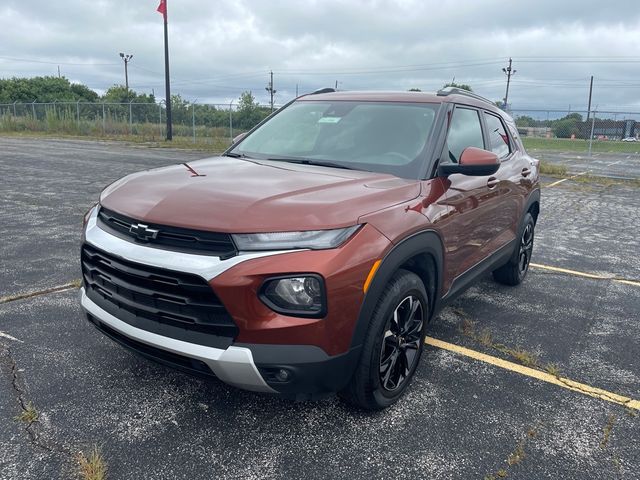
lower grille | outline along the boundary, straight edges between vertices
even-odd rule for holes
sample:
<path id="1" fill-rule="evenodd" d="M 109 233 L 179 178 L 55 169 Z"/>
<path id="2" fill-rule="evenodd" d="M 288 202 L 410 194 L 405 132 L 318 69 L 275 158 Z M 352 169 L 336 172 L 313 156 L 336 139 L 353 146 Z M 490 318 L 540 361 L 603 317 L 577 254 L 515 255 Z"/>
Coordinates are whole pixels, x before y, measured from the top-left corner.
<path id="1" fill-rule="evenodd" d="M 172 271 L 128 261 L 107 253 L 88 244 L 83 244 L 81 258 L 83 277 L 87 296 L 101 307 L 118 318 L 139 328 L 168 337 L 219 348 L 227 348 L 238 333 L 237 327 L 223 305 L 205 280 L 193 274 Z"/>
<path id="2" fill-rule="evenodd" d="M 160 363 L 198 375 L 212 377 L 216 377 L 211 369 L 202 361 L 190 358 L 147 345 L 132 339 L 123 335 L 94 318 L 90 315 L 88 315 L 89 320 L 104 334 L 125 347 L 145 357 Z"/>

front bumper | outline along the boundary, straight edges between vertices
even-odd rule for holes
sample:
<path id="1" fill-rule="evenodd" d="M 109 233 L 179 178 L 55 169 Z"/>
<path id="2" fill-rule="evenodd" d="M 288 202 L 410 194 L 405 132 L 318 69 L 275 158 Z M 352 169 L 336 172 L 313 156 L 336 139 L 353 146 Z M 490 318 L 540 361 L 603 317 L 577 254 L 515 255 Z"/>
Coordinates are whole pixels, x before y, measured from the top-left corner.
<path id="1" fill-rule="evenodd" d="M 194 373 L 211 374 L 228 384 L 246 390 L 279 394 L 287 398 L 301 400 L 317 398 L 344 388 L 352 375 L 360 352 L 360 347 L 356 347 L 341 355 L 329 356 L 319 347 L 308 345 L 237 344 L 224 349 L 215 348 L 174 339 L 137 328 L 115 317 L 92 301 L 81 287 L 80 294 L 82 307 L 88 318 L 100 331 L 125 347 L 153 360 Z M 286 370 L 290 377 L 286 382 L 276 379 L 276 373 L 282 369 Z M 204 369 L 198 368 L 198 364 L 206 365 Z"/>
<path id="2" fill-rule="evenodd" d="M 212 347 L 190 343 L 160 335 L 137 328 L 120 320 L 104 310 L 87 297 L 84 288 L 81 288 L 81 305 L 85 312 L 97 321 L 127 338 L 135 341 L 167 352 L 203 362 L 210 368 L 217 378 L 231 385 L 248 390 L 263 392 L 277 392 L 265 382 L 254 363 L 251 350 L 245 347 L 231 346 L 224 350 Z"/>

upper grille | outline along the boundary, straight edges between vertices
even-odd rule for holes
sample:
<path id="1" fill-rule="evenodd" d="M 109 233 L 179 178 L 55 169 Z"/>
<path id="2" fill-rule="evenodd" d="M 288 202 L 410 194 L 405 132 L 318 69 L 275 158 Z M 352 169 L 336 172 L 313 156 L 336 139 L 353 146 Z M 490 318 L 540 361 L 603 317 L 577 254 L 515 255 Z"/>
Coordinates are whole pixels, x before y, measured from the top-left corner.
<path id="1" fill-rule="evenodd" d="M 228 258 L 235 255 L 237 251 L 230 235 L 225 233 L 203 231 L 163 225 L 153 224 L 142 222 L 104 208 L 100 207 L 98 214 L 98 224 L 101 228 L 128 240 L 147 244 L 170 250 L 183 252 L 218 256 L 222 258 Z M 141 240 L 137 234 L 131 231 L 131 227 L 140 223 L 144 223 L 148 228 L 159 231 L 155 237 Z"/>
<path id="2" fill-rule="evenodd" d="M 196 275 L 162 269 L 128 261 L 111 255 L 88 244 L 83 244 L 81 258 L 83 277 L 87 296 L 105 310 L 120 319 L 137 327 L 157 334 L 195 343 L 223 348 L 229 346 L 239 331 L 231 317 L 206 281 Z"/>

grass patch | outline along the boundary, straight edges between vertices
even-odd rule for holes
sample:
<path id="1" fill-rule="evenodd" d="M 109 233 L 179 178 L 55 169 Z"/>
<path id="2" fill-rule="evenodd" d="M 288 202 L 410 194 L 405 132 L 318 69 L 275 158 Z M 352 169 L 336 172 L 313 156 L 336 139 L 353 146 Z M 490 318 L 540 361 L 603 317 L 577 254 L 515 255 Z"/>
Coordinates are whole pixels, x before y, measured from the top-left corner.
<path id="1" fill-rule="evenodd" d="M 74 140 L 99 141 L 113 141 L 125 143 L 151 148 L 169 148 L 195 150 L 216 153 L 220 153 L 227 149 L 231 143 L 228 137 L 196 137 L 195 143 L 192 137 L 174 136 L 172 141 L 166 141 L 161 138 L 153 138 L 143 135 L 114 134 L 96 135 L 91 134 L 83 135 L 60 132 L 31 132 L 33 131 L 20 132 L 2 131 L 0 128 L 0 135 L 8 137 L 31 138 L 44 138 Z"/>
<path id="2" fill-rule="evenodd" d="M 524 145 L 527 150 L 533 150 L 544 151 L 588 153 L 589 145 L 588 140 L 580 139 L 570 140 L 572 139 L 552 138 L 526 137 L 521 137 Z M 594 140 L 592 143 L 592 152 L 603 153 L 617 153 L 640 154 L 640 143 L 636 142 L 625 142 L 609 140 Z"/>
<path id="3" fill-rule="evenodd" d="M 98 447 L 94 446 L 86 456 L 82 451 L 78 455 L 77 460 L 79 467 L 81 478 L 84 480 L 105 480 L 107 477 L 107 465 Z"/>
<path id="4" fill-rule="evenodd" d="M 16 420 L 31 424 L 38 421 L 39 415 L 37 411 L 30 401 L 23 409 L 21 413 L 16 417 Z"/>
<path id="5" fill-rule="evenodd" d="M 608 415 L 607 423 L 603 430 L 603 437 L 600 443 L 600 448 L 605 449 L 609 442 L 611 433 L 616 422 L 616 417 L 612 414 Z"/>
<path id="6" fill-rule="evenodd" d="M 559 377 L 561 372 L 560 371 L 559 367 L 555 364 L 547 364 L 545 367 L 545 371 L 551 375 L 556 376 L 554 377 Z"/>
<path id="7" fill-rule="evenodd" d="M 52 287 L 47 289 L 21 294 L 12 295 L 3 297 L 0 297 L 0 304 L 6 303 L 42 295 L 46 294 L 53 293 L 65 290 L 72 288 L 80 288 L 83 280 L 77 279 L 69 283 L 55 287 Z"/>
<path id="8" fill-rule="evenodd" d="M 567 168 L 565 165 L 561 165 L 545 162 L 547 161 L 540 161 L 539 169 L 541 174 L 548 175 L 561 176 L 563 177 L 567 175 Z"/>

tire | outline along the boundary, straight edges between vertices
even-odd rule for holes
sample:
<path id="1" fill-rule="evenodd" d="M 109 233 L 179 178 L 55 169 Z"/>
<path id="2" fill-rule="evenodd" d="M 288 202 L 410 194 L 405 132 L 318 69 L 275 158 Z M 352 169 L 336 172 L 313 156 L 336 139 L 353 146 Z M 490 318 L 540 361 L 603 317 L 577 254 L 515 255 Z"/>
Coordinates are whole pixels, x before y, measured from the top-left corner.
<path id="1" fill-rule="evenodd" d="M 512 286 L 520 285 L 528 272 L 534 240 L 535 222 L 531 214 L 527 212 L 523 219 L 519 234 L 519 239 L 513 254 L 509 261 L 501 267 L 493 271 L 493 277 L 499 283 Z"/>
<path id="2" fill-rule="evenodd" d="M 379 298 L 373 313 L 365 339 L 360 359 L 349 385 L 339 395 L 349 403 L 368 410 L 379 410 L 390 406 L 400 398 L 410 383 L 419 362 L 424 346 L 426 327 L 429 316 L 429 300 L 423 281 L 415 274 L 405 270 L 400 270 L 394 274 Z"/>

